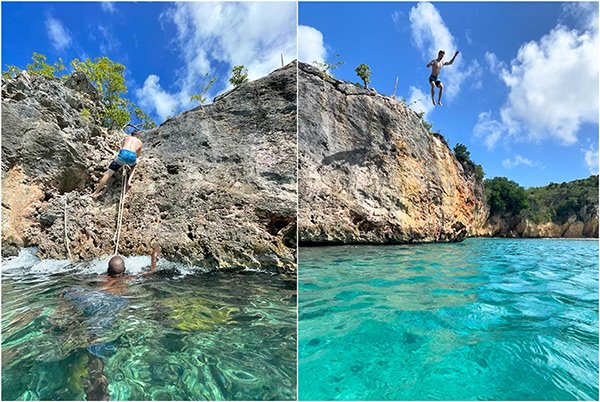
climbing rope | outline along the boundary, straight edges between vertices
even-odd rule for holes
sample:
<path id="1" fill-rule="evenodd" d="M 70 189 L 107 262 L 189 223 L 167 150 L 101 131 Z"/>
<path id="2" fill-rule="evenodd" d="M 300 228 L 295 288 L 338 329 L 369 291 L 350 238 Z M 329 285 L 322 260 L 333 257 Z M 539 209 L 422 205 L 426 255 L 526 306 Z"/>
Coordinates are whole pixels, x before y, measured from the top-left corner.
<path id="1" fill-rule="evenodd" d="M 65 244 L 67 251 L 69 261 L 72 261 L 72 256 L 70 250 L 68 234 L 67 229 L 67 196 L 65 193 L 64 204 L 64 232 Z"/>
<path id="2" fill-rule="evenodd" d="M 118 253 L 118 249 L 120 238 L 120 233 L 122 224 L 122 220 L 124 200 L 126 192 L 127 178 L 127 167 L 123 167 L 123 182 L 122 191 L 119 204 L 118 211 L 117 223 L 117 227 L 114 239 L 115 243 L 115 249 L 114 254 L 117 255 Z"/>

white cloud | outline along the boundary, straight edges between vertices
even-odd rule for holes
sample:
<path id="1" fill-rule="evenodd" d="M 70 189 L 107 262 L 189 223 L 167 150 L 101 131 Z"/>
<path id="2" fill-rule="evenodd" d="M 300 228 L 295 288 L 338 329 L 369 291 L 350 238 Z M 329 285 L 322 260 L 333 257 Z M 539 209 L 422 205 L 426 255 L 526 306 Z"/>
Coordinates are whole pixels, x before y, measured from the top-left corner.
<path id="1" fill-rule="evenodd" d="M 485 144 L 490 150 L 494 148 L 495 144 L 503 137 L 505 130 L 502 123 L 492 118 L 491 112 L 483 112 L 478 115 L 478 120 L 473 130 L 476 137 L 483 139 Z"/>
<path id="2" fill-rule="evenodd" d="M 598 123 L 599 91 L 598 64 L 598 35 L 597 22 L 587 21 L 587 25 L 581 30 L 569 29 L 562 25 L 558 25 L 537 41 L 531 41 L 523 44 L 509 66 L 502 65 L 493 54 L 485 55 L 490 67 L 495 66 L 501 78 L 509 90 L 508 96 L 500 110 L 498 120 L 491 120 L 491 113 L 486 120 L 496 128 L 501 127 L 504 135 L 508 138 L 538 142 L 545 140 L 553 140 L 564 145 L 575 144 L 580 126 L 586 123 Z M 495 141 L 488 136 L 483 136 L 492 146 Z"/>
<path id="3" fill-rule="evenodd" d="M 174 96 L 169 94 L 161 88 L 159 81 L 159 77 L 155 75 L 150 75 L 146 79 L 142 88 L 137 90 L 136 91 L 136 95 L 140 102 L 140 106 L 145 110 L 154 112 L 164 121 L 169 116 L 173 116 L 177 110 L 177 101 Z"/>
<path id="4" fill-rule="evenodd" d="M 45 23 L 48 35 L 51 41 L 54 48 L 58 50 L 62 50 L 66 48 L 71 44 L 72 40 L 69 32 L 63 25 L 59 20 L 49 17 Z"/>
<path id="5" fill-rule="evenodd" d="M 509 169 L 514 168 L 520 165 L 528 166 L 530 167 L 534 167 L 539 165 L 539 163 L 526 158 L 521 156 L 522 155 L 516 155 L 513 160 L 509 159 L 511 158 L 503 160 L 502 163 L 503 167 Z"/>
<path id="6" fill-rule="evenodd" d="M 431 100 L 430 94 L 427 94 L 414 86 L 410 86 L 410 93 L 408 101 L 408 104 L 411 109 L 417 112 L 424 112 L 424 118 L 426 118 L 429 113 L 434 107 L 434 106 Z"/>
<path id="7" fill-rule="evenodd" d="M 471 29 L 467 29 L 465 32 L 465 39 L 466 39 L 468 44 L 471 45 L 473 44 L 473 41 L 471 35 Z"/>
<path id="8" fill-rule="evenodd" d="M 298 60 L 308 63 L 312 63 L 316 61 L 322 62 L 326 60 L 326 51 L 322 33 L 318 30 L 312 27 L 303 25 L 298 25 Z"/>
<path id="9" fill-rule="evenodd" d="M 109 28 L 99 25 L 98 30 L 102 37 L 102 41 L 100 42 L 99 47 L 102 53 L 106 55 L 112 53 L 120 48 L 120 43 L 116 37 L 112 33 Z"/>
<path id="10" fill-rule="evenodd" d="M 485 58 L 488 64 L 488 67 L 490 71 L 494 74 L 499 74 L 502 70 L 506 68 L 506 64 L 498 59 L 494 52 L 486 52 L 485 54 Z"/>
<path id="11" fill-rule="evenodd" d="M 108 13 L 113 14 L 116 12 L 116 8 L 114 3 L 113 2 L 103 1 L 105 2 L 101 2 L 101 7 L 103 11 Z"/>
<path id="12" fill-rule="evenodd" d="M 289 63 L 296 58 L 296 26 L 297 16 L 295 3 L 281 2 L 251 2 L 230 3 L 222 2 L 181 2 L 174 5 L 160 17 L 161 26 L 173 22 L 177 33 L 173 41 L 174 46 L 181 54 L 182 67 L 176 73 L 178 90 L 169 97 L 177 100 L 177 112 L 195 105 L 189 99 L 192 94 L 198 93 L 200 88 L 206 80 L 205 74 L 214 74 L 215 64 L 227 64 L 229 72 L 233 66 L 242 64 L 248 69 L 248 79 L 253 80 L 266 75 L 281 66 L 281 54 L 283 53 L 285 62 Z M 222 82 L 227 86 L 227 77 L 223 77 Z M 210 98 L 214 95 L 210 93 L 206 95 Z"/>
<path id="13" fill-rule="evenodd" d="M 428 61 L 437 57 L 438 51 L 442 49 L 446 51 L 447 55 L 451 57 L 457 48 L 454 38 L 438 11 L 431 3 L 423 2 L 418 4 L 411 9 L 409 17 L 411 25 L 412 37 L 424 60 Z M 460 91 L 463 81 L 470 75 L 476 72 L 480 69 L 479 64 L 475 61 L 468 64 L 466 68 L 463 68 L 463 60 L 460 54 L 451 66 L 447 66 L 442 69 L 442 80 L 444 83 L 444 92 L 448 99 L 454 98 Z"/>
<path id="14" fill-rule="evenodd" d="M 584 161 L 591 175 L 592 174 L 598 174 L 599 168 L 599 153 L 597 144 L 591 144 L 587 149 L 583 148 L 581 150 L 584 154 Z"/>

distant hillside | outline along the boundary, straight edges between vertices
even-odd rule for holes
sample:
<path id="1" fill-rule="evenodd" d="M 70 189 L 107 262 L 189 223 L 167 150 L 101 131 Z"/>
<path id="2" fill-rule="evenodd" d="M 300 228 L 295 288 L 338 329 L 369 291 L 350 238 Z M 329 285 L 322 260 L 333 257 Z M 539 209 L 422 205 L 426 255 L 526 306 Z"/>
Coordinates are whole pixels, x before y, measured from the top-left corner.
<path id="1" fill-rule="evenodd" d="M 598 227 L 599 179 L 597 174 L 588 178 L 561 183 L 551 183 L 547 186 L 524 189 L 516 183 L 504 178 L 499 177 L 486 181 L 485 185 L 486 199 L 490 209 L 490 216 L 484 234 L 493 236 L 514 237 L 598 237 Z"/>

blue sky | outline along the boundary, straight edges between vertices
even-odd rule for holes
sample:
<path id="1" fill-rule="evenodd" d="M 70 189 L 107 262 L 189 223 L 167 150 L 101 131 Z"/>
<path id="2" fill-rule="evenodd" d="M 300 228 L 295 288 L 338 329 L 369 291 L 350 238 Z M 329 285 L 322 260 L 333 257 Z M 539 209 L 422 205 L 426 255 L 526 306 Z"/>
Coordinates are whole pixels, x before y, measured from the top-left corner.
<path id="1" fill-rule="evenodd" d="M 38 52 L 47 55 L 50 62 L 61 57 L 67 62 L 75 58 L 106 56 L 125 65 L 129 96 L 160 123 L 167 117 L 198 105 L 189 100 L 190 96 L 199 92 L 207 74 L 219 77 L 209 94 L 210 98 L 229 88 L 228 80 L 232 66 L 240 64 L 247 66 L 250 80 L 261 77 L 281 66 L 281 52 L 286 64 L 296 58 L 296 33 L 297 7 L 295 3 L 206 3 L 112 2 L 2 2 L 2 70 L 8 64 L 24 67 L 31 62 L 32 52 Z"/>
<path id="2" fill-rule="evenodd" d="M 399 79 L 396 95 L 407 99 L 412 108 L 426 112 L 426 119 L 454 145 L 459 142 L 467 145 L 474 161 L 483 165 L 487 177 L 505 176 L 527 187 L 582 178 L 598 172 L 598 9 L 597 3 L 392 3 L 352 3 L 300 2 L 299 7 L 299 59 L 304 62 L 341 60 L 346 63 L 333 72 L 337 78 L 358 82 L 354 69 L 360 63 L 370 64 L 372 71 L 372 87 L 382 94 L 391 95 L 397 75 Z M 428 79 L 430 71 L 425 65 L 435 57 L 438 49 L 446 49 L 447 59 L 458 49 L 461 53 L 454 64 L 443 69 L 441 76 L 445 89 L 442 107 L 432 107 Z"/>

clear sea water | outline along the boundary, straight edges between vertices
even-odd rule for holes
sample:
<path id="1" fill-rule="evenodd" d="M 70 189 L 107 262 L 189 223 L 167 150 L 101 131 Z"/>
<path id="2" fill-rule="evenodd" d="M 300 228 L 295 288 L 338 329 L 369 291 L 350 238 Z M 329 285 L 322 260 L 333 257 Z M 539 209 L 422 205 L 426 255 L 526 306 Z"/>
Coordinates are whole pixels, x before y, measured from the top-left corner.
<path id="1" fill-rule="evenodd" d="M 105 279 L 98 274 L 105 272 L 106 261 L 70 265 L 65 261 L 40 261 L 31 255 L 32 250 L 24 250 L 19 257 L 3 261 L 2 270 L 2 400 L 84 400 L 90 384 L 106 383 L 107 396 L 112 400 L 288 400 L 296 398 L 296 282 L 264 273 L 201 273 L 194 269 L 160 261 L 157 275 L 130 278 L 125 285 L 105 287 Z M 140 273 L 150 264 L 150 257 L 134 257 L 125 260 L 129 272 Z"/>
<path id="2" fill-rule="evenodd" d="M 581 240 L 467 239 L 463 243 L 395 246 L 357 246 L 301 248 L 299 258 L 299 399 L 307 400 L 598 400 L 598 242 Z"/>

